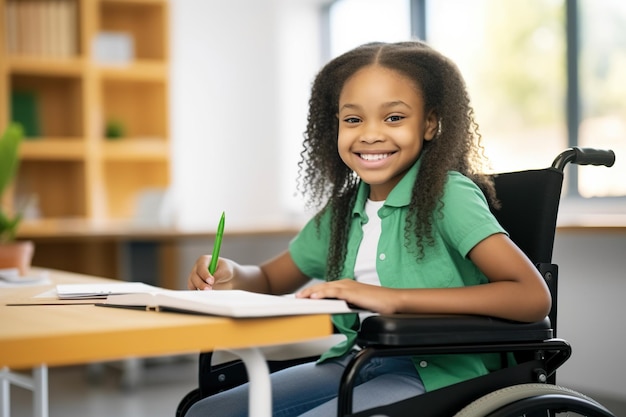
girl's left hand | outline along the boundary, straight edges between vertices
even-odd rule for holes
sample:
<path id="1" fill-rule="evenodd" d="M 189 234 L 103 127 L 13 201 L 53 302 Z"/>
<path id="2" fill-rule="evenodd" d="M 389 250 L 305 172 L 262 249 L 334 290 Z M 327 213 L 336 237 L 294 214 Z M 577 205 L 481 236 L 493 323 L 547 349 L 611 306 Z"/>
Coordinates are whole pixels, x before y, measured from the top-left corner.
<path id="1" fill-rule="evenodd" d="M 309 298 L 314 299 L 331 298 L 342 299 L 349 303 L 364 309 L 382 314 L 391 314 L 395 313 L 394 302 L 396 292 L 394 289 L 361 283 L 351 279 L 342 279 L 342 280 L 326 282 L 312 285 L 303 289 L 295 295 L 299 298 Z"/>

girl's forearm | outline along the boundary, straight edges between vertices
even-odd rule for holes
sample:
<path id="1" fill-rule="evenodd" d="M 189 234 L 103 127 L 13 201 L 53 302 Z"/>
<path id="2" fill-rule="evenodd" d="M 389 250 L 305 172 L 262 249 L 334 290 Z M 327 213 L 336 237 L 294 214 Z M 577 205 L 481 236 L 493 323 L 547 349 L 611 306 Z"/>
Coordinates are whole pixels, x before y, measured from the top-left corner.
<path id="1" fill-rule="evenodd" d="M 269 293 L 270 290 L 267 279 L 261 268 L 254 265 L 240 265 L 231 261 L 232 263 L 233 274 L 232 279 L 225 281 L 218 281 L 215 286 L 215 289 L 234 289 L 243 290 L 260 293 Z"/>
<path id="2" fill-rule="evenodd" d="M 547 315 L 550 309 L 550 295 L 541 288 L 531 290 L 513 281 L 500 281 L 482 285 L 456 288 L 395 290 L 396 294 L 389 298 L 396 300 L 395 312 L 441 314 L 470 314 L 483 315 L 525 322 L 532 322 L 541 320 Z"/>

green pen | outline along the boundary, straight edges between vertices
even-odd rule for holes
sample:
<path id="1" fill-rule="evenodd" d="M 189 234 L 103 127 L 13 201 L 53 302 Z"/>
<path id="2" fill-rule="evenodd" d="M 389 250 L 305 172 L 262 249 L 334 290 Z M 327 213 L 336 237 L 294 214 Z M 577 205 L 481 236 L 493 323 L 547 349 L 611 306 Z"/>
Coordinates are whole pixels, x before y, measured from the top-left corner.
<path id="1" fill-rule="evenodd" d="M 225 212 L 223 212 L 220 219 L 218 226 L 216 235 L 213 249 L 212 256 L 208 269 L 211 275 L 214 274 L 217 267 L 222 240 L 223 236 L 225 219 Z"/>

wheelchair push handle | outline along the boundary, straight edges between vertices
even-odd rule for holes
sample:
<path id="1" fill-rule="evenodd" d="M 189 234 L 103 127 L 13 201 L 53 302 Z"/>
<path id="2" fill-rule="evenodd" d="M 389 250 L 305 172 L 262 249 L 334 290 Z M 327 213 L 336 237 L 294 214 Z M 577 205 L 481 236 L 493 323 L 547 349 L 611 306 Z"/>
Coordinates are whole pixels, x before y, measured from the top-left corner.
<path id="1" fill-rule="evenodd" d="M 579 165 L 590 165 L 612 167 L 615 161 L 615 154 L 613 150 L 609 150 L 589 148 L 572 147 L 566 150 L 557 156 L 553 162 L 552 167 L 557 169 L 562 172 L 567 164 L 567 163 L 571 163 Z"/>

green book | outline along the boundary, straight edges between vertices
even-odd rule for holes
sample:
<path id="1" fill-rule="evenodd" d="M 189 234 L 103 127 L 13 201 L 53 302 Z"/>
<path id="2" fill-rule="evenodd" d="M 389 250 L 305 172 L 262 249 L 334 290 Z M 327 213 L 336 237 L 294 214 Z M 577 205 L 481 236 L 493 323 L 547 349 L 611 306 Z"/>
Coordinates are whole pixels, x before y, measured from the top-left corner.
<path id="1" fill-rule="evenodd" d="M 27 91 L 12 91 L 11 96 L 11 120 L 20 123 L 23 127 L 25 136 L 31 138 L 41 136 L 40 121 L 39 115 L 38 100 L 36 93 Z"/>

